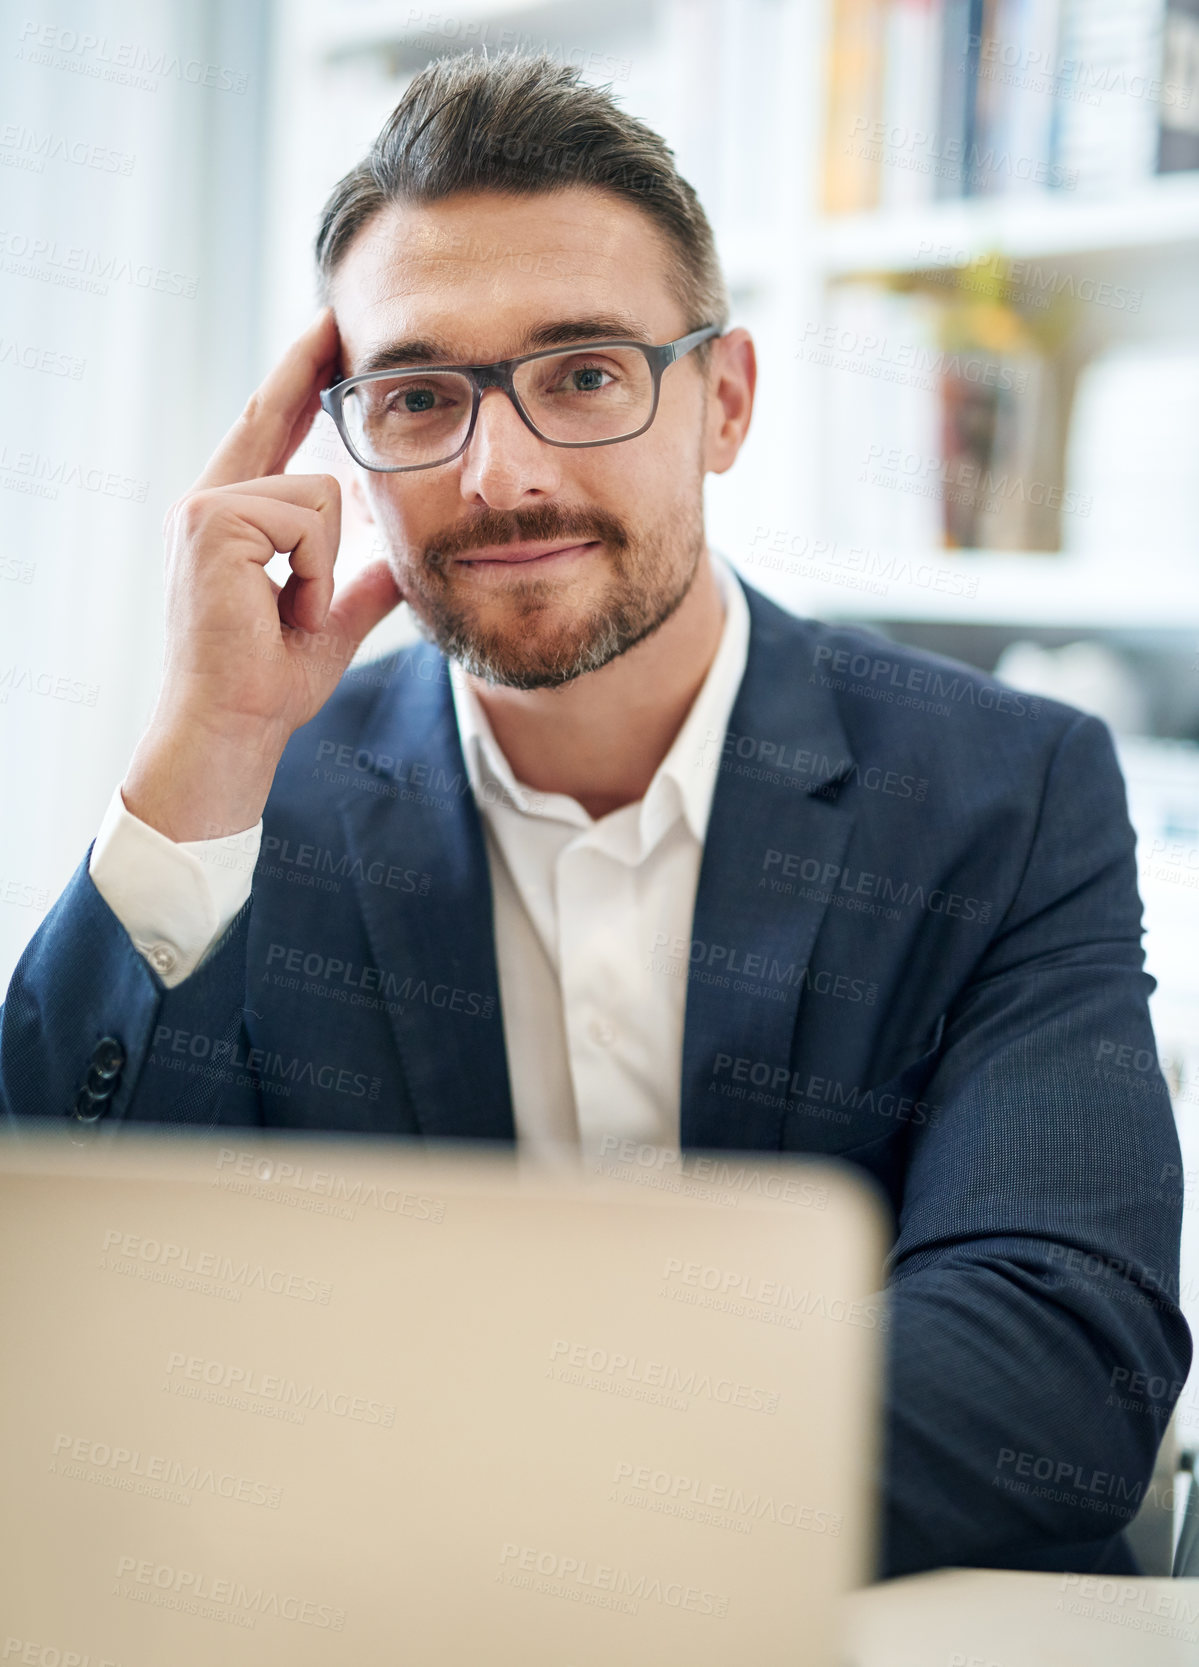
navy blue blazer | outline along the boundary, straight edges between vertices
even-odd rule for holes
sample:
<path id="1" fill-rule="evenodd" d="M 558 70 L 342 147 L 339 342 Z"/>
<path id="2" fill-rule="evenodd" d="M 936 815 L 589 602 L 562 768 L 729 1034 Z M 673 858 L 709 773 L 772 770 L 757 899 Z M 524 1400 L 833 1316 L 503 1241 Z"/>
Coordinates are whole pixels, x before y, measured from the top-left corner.
<path id="1" fill-rule="evenodd" d="M 1149 1022 L 1132 833 L 1109 733 L 1097 719 L 1011 690 L 959 663 L 786 613 L 747 586 L 752 623 L 747 666 L 725 739 L 710 748 L 718 771 L 693 918 L 679 1116 L 683 1149 L 828 1154 L 858 1164 L 880 1183 L 895 1210 L 885 1445 L 883 1573 L 950 1564 L 1084 1570 L 1134 1568 L 1118 1535 L 1143 1498 L 1164 1425 L 1189 1368 L 1191 1340 L 1177 1305 L 1181 1206 L 1179 1146 Z M 320 713 L 292 737 L 270 794 L 252 897 L 204 965 L 168 991 L 96 892 L 84 861 L 28 946 L 0 1011 L 0 1102 L 9 1117 L 68 1115 L 78 1098 L 108 1120 L 265 1127 L 512 1142 L 514 1136 L 483 829 L 464 768 L 444 657 L 423 643 L 349 672 Z M 1164 1393 L 1126 1394 L 1134 1379 Z"/>

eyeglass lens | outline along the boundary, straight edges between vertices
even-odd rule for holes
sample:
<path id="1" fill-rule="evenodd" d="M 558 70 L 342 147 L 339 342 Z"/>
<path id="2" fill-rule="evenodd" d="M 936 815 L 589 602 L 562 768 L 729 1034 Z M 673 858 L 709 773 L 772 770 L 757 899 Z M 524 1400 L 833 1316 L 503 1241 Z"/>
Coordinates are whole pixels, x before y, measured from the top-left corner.
<path id="1" fill-rule="evenodd" d="M 578 349 L 525 361 L 514 372 L 514 386 L 521 405 L 538 432 L 547 440 L 571 443 L 594 443 L 633 434 L 647 422 L 653 405 L 654 382 L 648 361 L 638 349 L 605 347 L 597 350 Z M 427 465 L 451 458 L 464 442 L 473 400 L 470 380 L 460 373 L 411 371 L 359 384 L 347 392 L 343 407 L 344 421 L 356 449 L 368 464 L 387 466 Z"/>

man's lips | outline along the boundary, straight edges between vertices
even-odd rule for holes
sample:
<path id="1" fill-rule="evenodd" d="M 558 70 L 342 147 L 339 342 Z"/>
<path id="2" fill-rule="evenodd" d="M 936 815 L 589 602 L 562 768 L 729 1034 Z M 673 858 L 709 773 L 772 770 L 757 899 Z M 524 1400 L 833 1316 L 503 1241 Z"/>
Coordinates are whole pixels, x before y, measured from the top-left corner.
<path id="1" fill-rule="evenodd" d="M 599 540 L 581 541 L 574 540 L 551 543 L 515 543 L 473 551 L 458 558 L 460 564 L 472 566 L 502 566 L 543 562 L 555 558 L 577 554 L 593 549 Z"/>

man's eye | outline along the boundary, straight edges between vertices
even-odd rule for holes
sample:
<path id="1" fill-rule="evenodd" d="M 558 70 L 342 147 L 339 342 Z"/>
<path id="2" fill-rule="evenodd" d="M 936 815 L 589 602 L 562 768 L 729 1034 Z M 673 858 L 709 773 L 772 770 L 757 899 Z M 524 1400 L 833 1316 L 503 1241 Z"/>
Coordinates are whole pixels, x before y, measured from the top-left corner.
<path id="1" fill-rule="evenodd" d="M 391 409 L 397 410 L 402 414 L 420 414 L 433 408 L 437 402 L 434 392 L 428 388 L 410 388 L 398 392 L 389 403 Z"/>
<path id="2" fill-rule="evenodd" d="M 610 373 L 603 368 L 595 365 L 589 366 L 570 367 L 558 385 L 565 392 L 592 392 L 600 390 L 612 379 Z"/>

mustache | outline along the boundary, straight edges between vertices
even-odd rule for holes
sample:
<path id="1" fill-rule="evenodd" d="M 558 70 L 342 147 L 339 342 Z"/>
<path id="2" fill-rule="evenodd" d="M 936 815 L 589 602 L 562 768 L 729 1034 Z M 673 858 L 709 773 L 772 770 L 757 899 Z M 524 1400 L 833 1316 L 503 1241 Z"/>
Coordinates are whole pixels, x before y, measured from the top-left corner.
<path id="1" fill-rule="evenodd" d="M 520 511 L 506 512 L 487 509 L 447 530 L 425 544 L 422 554 L 424 566 L 435 572 L 444 573 L 450 563 L 476 549 L 501 546 L 518 541 L 541 542 L 560 539 L 581 542 L 598 540 L 619 551 L 626 549 L 630 541 L 625 525 L 616 517 L 599 509 L 572 509 L 542 503 Z"/>

